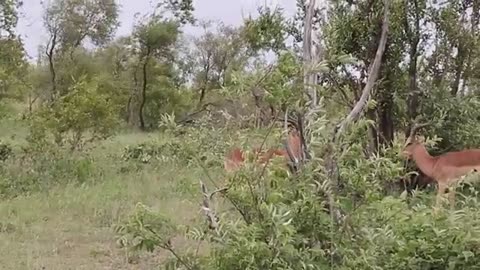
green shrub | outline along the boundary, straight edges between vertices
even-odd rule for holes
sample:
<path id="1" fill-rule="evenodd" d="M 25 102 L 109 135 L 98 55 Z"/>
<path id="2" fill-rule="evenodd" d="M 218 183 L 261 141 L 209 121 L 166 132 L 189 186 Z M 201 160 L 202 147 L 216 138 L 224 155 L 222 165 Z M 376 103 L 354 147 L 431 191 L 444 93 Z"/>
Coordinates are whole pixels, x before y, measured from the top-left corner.
<path id="1" fill-rule="evenodd" d="M 13 154 L 13 150 L 11 146 L 9 144 L 2 142 L 0 142 L 0 161 L 5 161 L 10 158 Z"/>
<path id="2" fill-rule="evenodd" d="M 49 136 L 53 137 L 56 144 L 61 146 L 67 143 L 72 150 L 81 149 L 84 145 L 93 141 L 105 139 L 113 134 L 118 123 L 116 107 L 109 101 L 108 97 L 98 92 L 98 84 L 95 80 L 91 81 L 86 81 L 83 77 L 73 85 L 69 90 L 68 94 L 54 101 L 52 105 L 42 107 L 34 116 L 31 121 L 29 141 L 34 144 L 44 143 L 48 140 Z"/>
<path id="3" fill-rule="evenodd" d="M 25 194 L 42 191 L 48 191 L 53 187 L 60 185 L 89 183 L 96 180 L 101 176 L 100 171 L 95 168 L 93 159 L 86 154 L 79 154 L 73 155 L 67 151 L 60 149 L 52 149 L 51 147 L 50 151 L 38 152 L 26 152 L 19 155 L 14 159 L 7 160 L 0 168 L 0 196 L 8 198 L 14 197 Z"/>

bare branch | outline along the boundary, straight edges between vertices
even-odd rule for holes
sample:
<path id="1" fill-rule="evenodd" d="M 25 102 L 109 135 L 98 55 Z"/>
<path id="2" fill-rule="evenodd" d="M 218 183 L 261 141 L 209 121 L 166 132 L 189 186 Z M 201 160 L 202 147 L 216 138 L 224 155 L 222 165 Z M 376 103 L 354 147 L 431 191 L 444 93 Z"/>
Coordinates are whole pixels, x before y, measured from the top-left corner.
<path id="1" fill-rule="evenodd" d="M 203 196 L 202 210 L 203 210 L 206 216 L 207 220 L 209 224 L 209 228 L 215 230 L 217 229 L 219 225 L 218 223 L 218 219 L 215 213 L 211 207 L 210 204 L 211 197 L 212 197 L 214 193 L 210 194 L 209 195 L 206 187 L 204 183 L 200 180 L 200 184 Z"/>

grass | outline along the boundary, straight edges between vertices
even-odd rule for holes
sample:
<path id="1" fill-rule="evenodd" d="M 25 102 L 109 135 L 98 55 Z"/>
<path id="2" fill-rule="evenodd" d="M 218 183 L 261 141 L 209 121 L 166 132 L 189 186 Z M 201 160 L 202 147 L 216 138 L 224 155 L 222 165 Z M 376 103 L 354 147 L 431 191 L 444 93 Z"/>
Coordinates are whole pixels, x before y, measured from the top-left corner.
<path id="1" fill-rule="evenodd" d="M 0 269 L 140 269 L 155 269 L 169 254 L 159 251 L 153 253 L 129 254 L 117 246 L 113 227 L 127 217 L 132 211 L 137 203 L 141 202 L 161 212 L 180 224 L 196 224 L 203 218 L 199 205 L 201 195 L 198 188 L 198 177 L 203 176 L 201 168 L 186 168 L 177 164 L 155 163 L 145 165 L 123 161 L 120 156 L 125 146 L 152 140 L 169 140 L 160 134 L 143 134 L 133 132 L 119 135 L 101 143 L 91 150 L 94 166 L 102 170 L 102 177 L 89 184 L 58 186 L 48 191 L 18 197 L 0 202 L 0 214 L 2 218 L 0 225 Z M 19 127 L 9 120 L 1 123 L 2 128 L 8 126 L 9 131 L 0 132 L 0 140 L 22 145 L 25 133 L 23 127 Z M 176 245 L 186 245 L 185 239 L 176 239 Z"/>

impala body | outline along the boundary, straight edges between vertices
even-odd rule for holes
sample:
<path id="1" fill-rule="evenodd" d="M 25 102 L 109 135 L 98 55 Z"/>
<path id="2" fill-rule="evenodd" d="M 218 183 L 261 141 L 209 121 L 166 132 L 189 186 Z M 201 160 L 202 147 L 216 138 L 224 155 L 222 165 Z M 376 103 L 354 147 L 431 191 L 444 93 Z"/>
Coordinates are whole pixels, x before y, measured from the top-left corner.
<path id="1" fill-rule="evenodd" d="M 414 160 L 417 166 L 423 173 L 432 178 L 438 183 L 437 206 L 440 202 L 440 197 L 445 193 L 446 189 L 452 187 L 449 191 L 449 196 L 451 207 L 453 206 L 455 195 L 455 186 L 460 180 L 472 172 L 480 171 L 480 149 L 469 149 L 460 151 L 450 152 L 437 156 L 431 156 L 428 152 L 423 144 L 416 139 L 411 139 L 411 137 L 403 151 L 403 155 Z"/>
<path id="2" fill-rule="evenodd" d="M 271 148 L 265 151 L 261 151 L 258 147 L 253 149 L 253 152 L 259 157 L 255 160 L 260 164 L 264 164 L 272 158 L 278 156 L 283 156 L 285 159 L 285 166 L 293 159 L 297 162 L 304 159 L 302 155 L 302 143 L 298 131 L 292 131 L 287 135 L 286 145 L 285 149 L 281 148 Z M 245 160 L 244 152 L 238 148 L 233 148 L 226 156 L 224 162 L 224 167 L 227 172 L 232 172 L 238 170 L 243 164 Z"/>

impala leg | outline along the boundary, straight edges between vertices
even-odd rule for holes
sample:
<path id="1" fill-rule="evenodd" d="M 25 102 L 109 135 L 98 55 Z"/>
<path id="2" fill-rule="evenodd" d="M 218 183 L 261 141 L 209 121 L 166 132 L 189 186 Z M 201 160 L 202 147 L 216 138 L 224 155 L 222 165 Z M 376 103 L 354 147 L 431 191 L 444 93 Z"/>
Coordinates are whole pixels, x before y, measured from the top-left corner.
<path id="1" fill-rule="evenodd" d="M 457 185 L 457 181 L 450 186 L 450 188 L 448 196 L 449 200 L 450 208 L 453 209 L 455 208 L 455 194 Z"/>
<path id="2" fill-rule="evenodd" d="M 435 207 L 438 208 L 440 205 L 441 207 L 442 195 L 444 194 L 447 187 L 446 183 L 440 182 L 438 182 L 438 190 L 436 198 L 436 203 Z"/>

